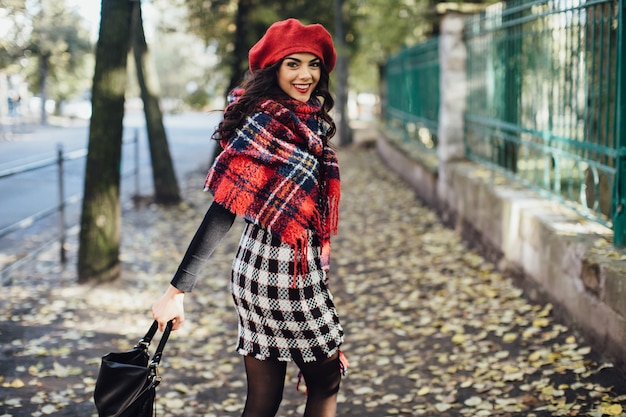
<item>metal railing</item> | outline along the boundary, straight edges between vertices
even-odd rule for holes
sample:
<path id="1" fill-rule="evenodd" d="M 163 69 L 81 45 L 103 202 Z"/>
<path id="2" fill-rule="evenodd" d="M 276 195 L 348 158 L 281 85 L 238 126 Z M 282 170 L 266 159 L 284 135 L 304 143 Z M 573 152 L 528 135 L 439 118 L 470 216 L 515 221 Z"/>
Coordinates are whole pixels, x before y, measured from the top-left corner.
<path id="1" fill-rule="evenodd" d="M 436 135 L 424 134 L 436 132 L 439 104 L 439 88 L 466 88 L 465 132 L 464 136 L 466 157 L 501 172 L 515 181 L 571 208 L 587 218 L 613 228 L 615 246 L 626 246 L 626 38 L 625 31 L 626 0 L 513 0 L 490 5 L 482 13 L 465 17 L 464 41 L 467 52 L 466 69 L 467 85 L 439 85 L 438 38 L 405 50 L 389 59 L 386 65 L 387 104 L 384 112 L 389 128 L 402 130 L 405 141 L 427 148 L 432 136 L 432 149 L 437 146 Z"/>
<path id="2" fill-rule="evenodd" d="M 6 277 L 13 271 L 36 256 L 43 250 L 52 244 L 58 242 L 60 249 L 59 259 L 61 264 L 65 264 L 67 260 L 66 253 L 66 243 L 68 227 L 66 216 L 66 210 L 69 206 L 82 202 L 82 191 L 65 198 L 65 176 L 64 167 L 67 162 L 85 158 L 87 154 L 86 148 L 65 153 L 60 143 L 57 147 L 57 156 L 7 169 L 0 171 L 0 181 L 12 177 L 55 166 L 57 167 L 57 182 L 58 198 L 56 203 L 38 212 L 7 226 L 0 228 L 0 239 L 14 233 L 28 228 L 43 220 L 58 215 L 58 228 L 56 236 L 51 240 L 44 243 L 24 256 L 4 267 L 0 272 L 0 281 L 4 284 Z M 132 138 L 123 142 L 123 146 L 134 146 L 134 160 L 132 168 L 120 175 L 122 179 L 132 177 L 134 178 L 135 195 L 139 195 L 140 191 L 139 176 L 139 135 L 136 129 Z"/>
<path id="3" fill-rule="evenodd" d="M 624 71 L 618 68 L 623 58 L 624 0 L 544 0 L 526 1 L 514 0 L 490 6 L 485 11 L 466 20 L 465 34 L 467 49 L 468 103 L 465 121 L 467 157 L 503 172 L 518 182 L 568 206 L 584 216 L 614 228 L 616 245 L 624 245 L 624 228 L 619 221 L 624 199 L 620 175 L 624 161 L 624 131 L 620 131 L 618 122 L 626 115 L 619 105 L 619 89 L 624 87 Z"/>
<path id="4" fill-rule="evenodd" d="M 388 60 L 385 69 L 387 89 L 387 104 L 385 110 L 386 123 L 388 128 L 400 132 L 405 141 L 417 144 L 425 149 L 435 151 L 437 144 L 437 133 L 440 95 L 439 90 L 439 46 L 438 39 L 434 39 L 402 51 Z"/>

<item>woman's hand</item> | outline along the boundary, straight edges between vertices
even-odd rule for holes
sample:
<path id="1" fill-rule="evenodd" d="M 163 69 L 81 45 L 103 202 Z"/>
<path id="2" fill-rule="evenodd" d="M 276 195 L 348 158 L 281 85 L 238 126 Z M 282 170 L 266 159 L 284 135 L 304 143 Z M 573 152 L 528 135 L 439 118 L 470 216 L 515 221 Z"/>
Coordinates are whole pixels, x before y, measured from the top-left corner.
<path id="1" fill-rule="evenodd" d="M 154 320 L 158 321 L 159 330 L 163 332 L 168 321 L 173 321 L 172 330 L 176 330 L 181 327 L 185 319 L 183 302 L 185 293 L 170 285 L 164 293 L 152 306 L 152 313 Z"/>

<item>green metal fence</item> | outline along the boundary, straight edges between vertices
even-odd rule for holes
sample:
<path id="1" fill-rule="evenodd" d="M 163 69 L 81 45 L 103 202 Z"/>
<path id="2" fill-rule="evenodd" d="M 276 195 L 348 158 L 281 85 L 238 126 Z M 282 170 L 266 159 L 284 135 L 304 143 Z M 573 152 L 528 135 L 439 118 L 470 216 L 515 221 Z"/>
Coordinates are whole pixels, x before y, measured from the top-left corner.
<path id="1" fill-rule="evenodd" d="M 586 0 L 516 1 L 492 5 L 482 13 L 467 19 L 465 33 L 467 49 L 468 103 L 465 122 L 466 130 L 466 149 L 468 157 L 502 171 L 522 183 L 573 208 L 583 215 L 614 228 L 616 245 L 626 245 L 623 215 L 626 129 L 623 125 L 626 116 L 624 72 L 624 0 Z"/>
<path id="2" fill-rule="evenodd" d="M 404 50 L 388 60 L 385 69 L 387 88 L 387 104 L 385 108 L 385 116 L 388 128 L 400 132 L 405 141 L 417 144 L 427 150 L 436 150 L 439 106 L 439 44 L 437 38 Z"/>

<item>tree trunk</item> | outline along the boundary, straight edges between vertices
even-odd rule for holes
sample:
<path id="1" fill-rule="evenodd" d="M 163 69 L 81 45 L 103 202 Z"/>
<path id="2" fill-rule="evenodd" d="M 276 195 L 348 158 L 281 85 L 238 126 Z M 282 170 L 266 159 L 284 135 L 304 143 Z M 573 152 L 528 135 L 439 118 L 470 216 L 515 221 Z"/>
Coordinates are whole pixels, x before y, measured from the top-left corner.
<path id="1" fill-rule="evenodd" d="M 248 31 L 249 19 L 249 15 L 251 11 L 252 4 L 252 0 L 239 0 L 235 22 L 236 26 L 234 44 L 234 49 L 232 54 L 231 73 L 229 84 L 225 93 L 226 98 L 231 91 L 236 87 L 240 85 L 247 70 L 246 62 L 243 57 L 247 57 L 248 53 L 246 42 Z M 213 154 L 210 159 L 211 164 L 221 152 L 223 147 L 216 143 L 213 149 Z"/>
<path id="2" fill-rule="evenodd" d="M 335 43 L 337 50 L 337 55 L 336 96 L 337 119 L 339 119 L 337 125 L 340 146 L 345 146 L 352 143 L 352 133 L 349 123 L 349 118 L 347 110 L 348 92 L 348 57 L 347 46 L 345 40 L 345 23 L 343 9 L 343 0 L 334 0 L 335 24 Z"/>
<path id="3" fill-rule="evenodd" d="M 130 30 L 132 3 L 127 0 L 102 0 L 101 23 L 96 53 L 96 62 L 92 92 L 92 116 L 90 126 L 79 242 L 78 265 L 78 282 L 102 282 L 116 280 L 120 274 L 120 263 L 119 259 L 121 211 L 120 206 L 120 171 L 122 144 L 125 92 L 127 85 L 127 56 L 130 44 Z"/>
<path id="4" fill-rule="evenodd" d="M 155 202 L 161 204 L 176 204 L 180 202 L 180 193 L 163 123 L 163 118 L 159 103 L 158 92 L 158 83 L 156 72 L 153 68 L 150 60 L 143 27 L 140 1 L 135 1 L 132 15 L 132 44 L 137 72 L 138 82 L 140 87 L 146 121 L 155 194 Z"/>
<path id="5" fill-rule="evenodd" d="M 47 125 L 47 114 L 46 110 L 47 92 L 47 82 L 49 66 L 49 61 L 50 57 L 46 54 L 41 57 L 40 70 L 40 98 L 41 96 L 40 109 L 41 112 L 40 117 L 40 124 L 44 126 Z"/>
<path id="6" fill-rule="evenodd" d="M 241 82 L 246 70 L 244 57 L 247 57 L 248 51 L 246 43 L 248 28 L 249 16 L 251 9 L 251 0 L 239 0 L 235 23 L 236 25 L 234 44 L 234 49 L 231 56 L 233 57 L 231 68 L 231 76 L 228 88 L 226 94 L 230 93 L 231 90 L 241 83 Z"/>

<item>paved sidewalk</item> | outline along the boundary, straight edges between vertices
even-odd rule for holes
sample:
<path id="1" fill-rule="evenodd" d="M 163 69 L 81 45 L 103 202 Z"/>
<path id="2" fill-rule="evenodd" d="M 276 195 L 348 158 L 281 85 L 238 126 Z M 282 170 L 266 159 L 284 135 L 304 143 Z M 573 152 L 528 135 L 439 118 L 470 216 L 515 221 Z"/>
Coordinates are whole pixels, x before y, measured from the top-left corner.
<path id="1" fill-rule="evenodd" d="M 334 240 L 331 285 L 346 333 L 345 352 L 352 365 L 340 392 L 339 416 L 381 417 L 386 416 L 626 416 L 626 381 L 621 373 L 591 350 L 577 333 L 555 321 L 551 305 L 533 305 L 524 299 L 522 291 L 439 222 L 434 212 L 420 204 L 412 191 L 382 165 L 375 151 L 365 143 L 340 151 L 343 179 L 340 233 Z M 150 325 L 149 306 L 167 285 L 210 201 L 210 196 L 200 191 L 204 173 L 200 172 L 185 184 L 183 206 L 166 209 L 149 206 L 123 214 L 123 279 L 117 283 L 90 287 L 75 284 L 75 269 L 59 270 L 54 247 L 14 280 L 22 285 L 3 288 L 0 296 L 0 416 L 84 416 L 96 415 L 91 398 L 101 355 L 113 350 L 129 349 Z M 243 223 L 237 222 L 206 268 L 206 278 L 186 300 L 188 323 L 171 337 L 165 352 L 162 369 L 164 380 L 158 390 L 158 416 L 240 416 L 245 392 L 245 380 L 241 358 L 233 350 L 237 323 L 228 288 L 229 268 Z M 295 391 L 297 370 L 290 364 L 280 416 L 302 416 L 305 395 Z M 76 260 L 75 236 L 70 244 L 70 262 Z"/>

